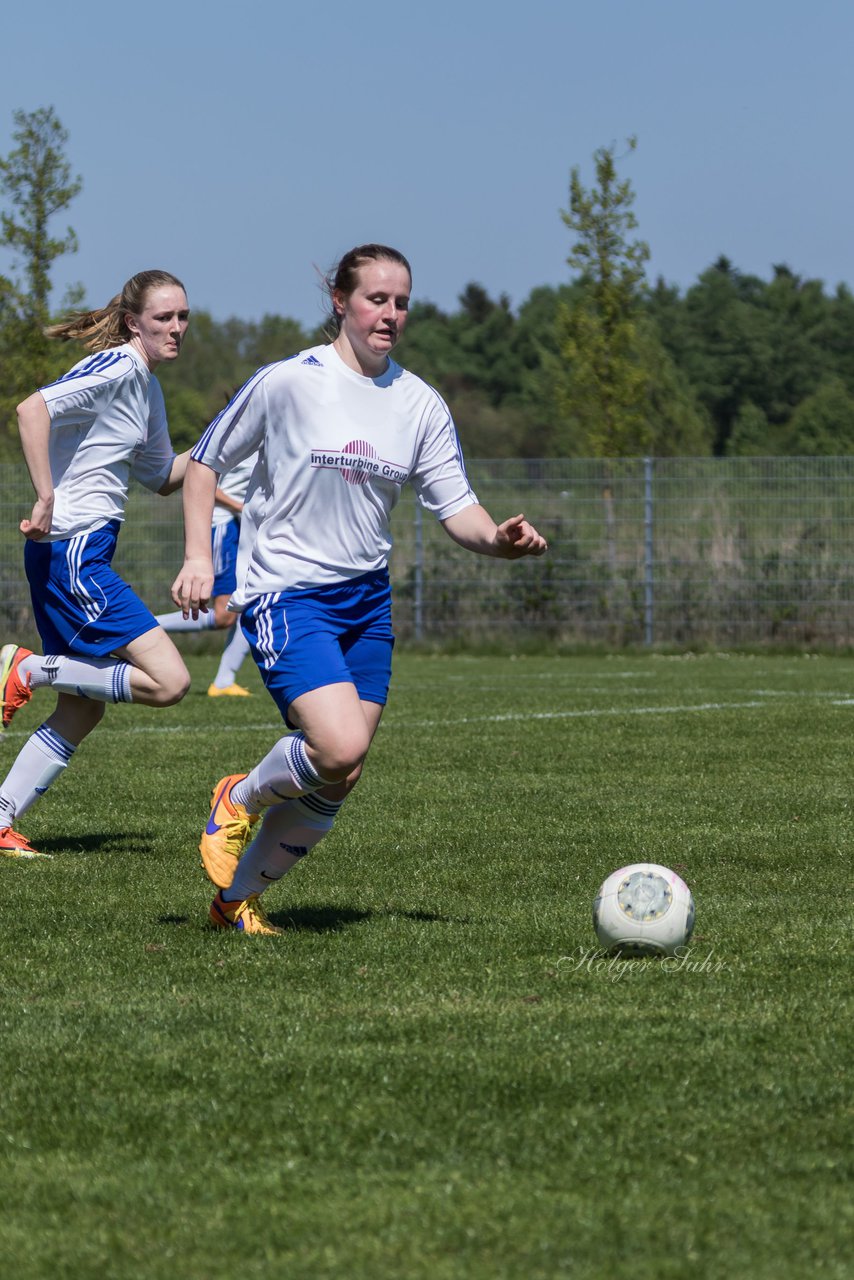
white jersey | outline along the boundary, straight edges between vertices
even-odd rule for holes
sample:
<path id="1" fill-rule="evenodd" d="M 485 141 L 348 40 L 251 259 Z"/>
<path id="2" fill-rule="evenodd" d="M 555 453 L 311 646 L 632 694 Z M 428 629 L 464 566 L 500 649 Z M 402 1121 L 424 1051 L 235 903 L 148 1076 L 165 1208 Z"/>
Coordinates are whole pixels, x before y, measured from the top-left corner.
<path id="1" fill-rule="evenodd" d="M 49 457 L 55 496 L 50 540 L 63 539 L 100 528 L 112 520 L 123 520 L 131 474 L 148 489 L 158 491 L 169 477 L 175 454 L 170 441 L 162 389 L 133 346 L 125 345 L 85 357 L 57 381 L 39 389 L 50 415 Z"/>
<path id="2" fill-rule="evenodd" d="M 257 371 L 215 420 L 192 451 L 192 457 L 222 474 L 257 449 L 260 453 L 242 515 L 236 591 L 229 606 L 240 611 L 251 600 L 265 593 L 337 583 L 385 567 L 391 545 L 389 519 L 405 482 L 412 480 L 420 503 L 442 520 L 477 502 L 468 481 L 454 424 L 447 406 L 430 386 L 392 361 L 383 375 L 370 379 L 348 368 L 332 345 L 320 345 Z"/>
<path id="3" fill-rule="evenodd" d="M 243 503 L 258 456 L 257 451 L 221 476 L 217 487 L 229 497 Z M 231 520 L 239 518 L 235 512 L 228 508 L 217 503 L 214 508 L 212 522 L 214 527 L 228 524 Z"/>

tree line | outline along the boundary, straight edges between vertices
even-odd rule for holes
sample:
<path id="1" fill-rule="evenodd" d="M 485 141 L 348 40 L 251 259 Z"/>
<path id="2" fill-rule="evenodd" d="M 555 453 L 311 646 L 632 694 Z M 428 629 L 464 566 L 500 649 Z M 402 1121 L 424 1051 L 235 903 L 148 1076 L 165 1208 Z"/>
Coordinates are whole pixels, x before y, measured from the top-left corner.
<path id="1" fill-rule="evenodd" d="M 620 156 L 613 145 L 594 153 L 594 182 L 585 187 L 578 166 L 570 171 L 568 208 L 560 213 L 569 234 L 566 281 L 534 289 L 515 311 L 506 295 L 493 298 L 479 282 L 465 284 L 455 311 L 447 312 L 428 302 L 416 302 L 394 358 L 435 386 L 449 403 L 468 457 L 603 457 L 636 456 L 836 455 L 854 452 L 854 296 L 846 284 L 828 293 L 822 281 L 802 278 L 786 264 L 773 265 L 769 280 L 745 273 L 723 255 L 684 290 L 646 276 L 649 247 L 635 235 L 634 191 L 618 170 L 637 145 L 632 137 Z M 14 255 L 18 276 L 0 276 L 0 459 L 20 458 L 13 408 L 20 399 L 62 372 L 83 353 L 45 339 L 43 329 L 57 315 L 86 304 L 82 288 L 53 303 L 50 278 L 52 262 L 77 248 L 73 228 L 54 236 L 50 228 L 82 189 L 65 156 L 67 135 L 53 108 L 14 113 L 14 149 L 0 161 L 0 192 L 8 207 L 0 213 L 0 244 Z M 288 316 L 219 320 L 195 310 L 181 360 L 160 371 L 176 448 L 187 447 L 256 368 L 328 338 L 321 328 L 310 331 Z"/>

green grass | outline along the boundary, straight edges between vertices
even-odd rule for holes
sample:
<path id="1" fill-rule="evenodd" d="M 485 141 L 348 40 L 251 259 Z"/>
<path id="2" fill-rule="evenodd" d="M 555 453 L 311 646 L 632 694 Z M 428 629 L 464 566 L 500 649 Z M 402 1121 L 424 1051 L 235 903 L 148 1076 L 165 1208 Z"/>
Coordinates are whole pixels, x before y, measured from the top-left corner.
<path id="1" fill-rule="evenodd" d="M 47 798 L 19 824 L 52 861 L 0 861 L 2 987 L 0 997 L 0 1254 L 11 1277 L 222 1280 L 286 1276 L 304 1280 L 494 1280 L 848 1277 L 851 1273 L 851 755 L 854 659 L 799 656 L 444 657 L 398 653 L 392 698 L 363 780 L 324 845 L 264 899 L 284 938 L 242 938 L 205 929 L 211 892 L 194 851 L 213 781 L 256 760 L 280 734 L 274 707 L 251 672 L 252 700 L 212 702 L 203 696 L 217 656 L 190 657 L 195 686 L 182 705 L 163 712 L 115 706 Z M 589 914 L 597 885 L 617 865 L 642 858 L 677 866 L 695 891 L 698 929 L 684 964 L 598 958 Z M 3 769 L 52 704 L 39 693 L 6 735 Z"/>

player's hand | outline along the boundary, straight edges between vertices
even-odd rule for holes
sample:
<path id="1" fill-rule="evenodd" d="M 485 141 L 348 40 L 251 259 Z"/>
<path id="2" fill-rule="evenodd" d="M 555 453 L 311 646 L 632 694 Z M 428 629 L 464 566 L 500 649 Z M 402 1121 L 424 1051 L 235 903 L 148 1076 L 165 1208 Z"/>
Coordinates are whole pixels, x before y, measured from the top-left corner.
<path id="1" fill-rule="evenodd" d="M 40 499 L 34 504 L 30 518 L 24 518 L 19 525 L 20 532 L 29 540 L 41 540 L 51 532 L 54 501 L 52 497 L 48 499 Z"/>
<path id="2" fill-rule="evenodd" d="M 200 613 L 207 613 L 213 585 L 214 577 L 210 561 L 187 559 L 173 585 L 171 594 L 173 601 L 186 618 L 192 615 L 193 619 L 197 619 Z"/>
<path id="3" fill-rule="evenodd" d="M 530 555 L 540 556 L 548 550 L 548 543 L 525 518 L 522 513 L 507 520 L 497 526 L 494 542 L 497 555 L 503 558 L 514 559 Z"/>

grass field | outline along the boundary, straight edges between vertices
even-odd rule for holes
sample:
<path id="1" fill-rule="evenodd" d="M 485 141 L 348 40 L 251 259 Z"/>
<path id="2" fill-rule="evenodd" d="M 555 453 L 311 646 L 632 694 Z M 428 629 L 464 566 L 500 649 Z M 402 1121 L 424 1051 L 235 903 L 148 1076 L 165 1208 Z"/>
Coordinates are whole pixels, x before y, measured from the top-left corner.
<path id="1" fill-rule="evenodd" d="M 679 1277 L 773 1280 L 852 1276 L 852 754 L 854 658 L 810 656 L 450 657 L 398 654 L 392 698 L 363 780 L 327 841 L 264 899 L 273 920 L 290 927 L 283 938 L 241 938 L 204 927 L 211 893 L 194 853 L 213 781 L 253 763 L 279 735 L 274 707 L 251 672 L 252 699 L 210 701 L 203 694 L 217 658 L 193 656 L 194 690 L 170 711 L 115 706 L 48 797 L 19 824 L 52 861 L 0 861 L 2 988 L 0 1014 L 0 1257 L 9 1279 L 208 1280 L 261 1277 L 364 1280 L 668 1280 Z M 690 950 L 679 963 L 605 960 L 596 953 L 590 902 L 607 871 L 643 858 L 677 867 L 695 891 L 698 924 Z M 0 746 L 3 771 L 52 702 L 38 693 Z"/>

